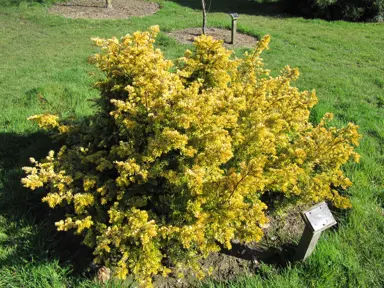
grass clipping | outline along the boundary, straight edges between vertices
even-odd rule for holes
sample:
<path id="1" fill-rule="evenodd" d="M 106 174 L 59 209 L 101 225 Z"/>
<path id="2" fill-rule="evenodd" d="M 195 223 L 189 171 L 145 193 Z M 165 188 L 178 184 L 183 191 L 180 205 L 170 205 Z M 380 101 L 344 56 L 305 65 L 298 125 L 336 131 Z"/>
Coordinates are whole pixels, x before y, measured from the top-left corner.
<path id="1" fill-rule="evenodd" d="M 107 76 L 96 85 L 100 91 L 95 116 L 77 121 L 50 114 L 35 115 L 30 118 L 42 128 L 56 132 L 63 145 L 59 151 L 52 151 L 40 163 L 31 157 L 32 167 L 23 167 L 27 174 L 21 183 L 32 190 L 42 187 L 48 192 L 43 199 L 51 208 L 66 206 L 66 218 L 56 223 L 58 230 L 65 231 L 71 229 L 84 236 L 84 243 L 94 249 L 95 262 L 111 267 L 115 277 L 124 279 L 130 273 L 142 287 L 152 286 L 152 276 L 160 274 L 167 275 L 172 270 L 181 278 L 187 267 L 201 279 L 211 271 L 200 268 L 198 260 L 223 247 L 231 249 L 231 240 L 237 239 L 244 243 L 260 240 L 263 233 L 260 227 L 268 221 L 265 214 L 268 208 L 261 198 L 281 194 L 289 201 L 308 202 L 327 200 L 340 208 L 350 207 L 350 201 L 339 193 L 352 184 L 343 174 L 341 166 L 351 158 L 358 162 L 359 156 L 353 151 L 360 137 L 354 124 L 339 129 L 328 126 L 329 113 L 316 127 L 309 122 L 310 109 L 318 102 L 314 92 L 300 91 L 290 85 L 299 75 L 298 70 L 285 67 L 279 76 L 273 78 L 264 67 L 260 55 L 268 46 L 270 36 L 265 36 L 251 53 L 246 53 L 242 59 L 233 58 L 231 51 L 225 49 L 222 42 L 203 35 L 195 40 L 193 51 L 186 50 L 185 55 L 174 63 L 165 59 L 161 51 L 153 46 L 159 29 L 156 25 L 145 32 L 136 32 L 121 39 L 93 39 L 102 51 L 91 59 Z"/>

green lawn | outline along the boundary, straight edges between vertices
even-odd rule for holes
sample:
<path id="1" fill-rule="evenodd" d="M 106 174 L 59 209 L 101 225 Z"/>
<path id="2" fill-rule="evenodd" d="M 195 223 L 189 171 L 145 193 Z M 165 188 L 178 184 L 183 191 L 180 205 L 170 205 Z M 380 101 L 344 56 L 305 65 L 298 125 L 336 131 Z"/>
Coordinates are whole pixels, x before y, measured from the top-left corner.
<path id="1" fill-rule="evenodd" d="M 97 287 L 92 280 L 80 275 L 72 263 L 82 255 L 72 255 L 79 239 L 58 241 L 62 235 L 57 235 L 48 218 L 49 209 L 39 203 L 39 195 L 23 189 L 20 184 L 21 167 L 27 164 L 29 156 L 43 156 L 52 145 L 48 137 L 25 119 L 29 116 L 49 110 L 68 115 L 86 115 L 92 112 L 92 102 L 87 100 L 97 97 L 97 92 L 91 85 L 99 75 L 86 59 L 96 51 L 90 40 L 91 37 L 118 37 L 137 30 L 143 30 L 154 24 L 159 24 L 163 32 L 200 25 L 201 13 L 198 9 L 200 0 L 178 1 L 158 1 L 163 8 L 153 16 L 123 20 L 75 20 L 49 15 L 45 5 L 15 0 L 0 0 L 0 199 L 0 287 Z M 350 164 L 344 169 L 355 185 L 349 190 L 354 207 L 346 213 L 338 215 L 339 229 L 324 234 L 314 254 L 307 262 L 280 269 L 265 264 L 254 277 L 227 283 L 207 283 L 206 286 L 231 287 L 384 287 L 384 61 L 384 24 L 335 22 L 290 17 L 279 14 L 279 5 L 241 0 L 213 1 L 208 18 L 208 27 L 230 27 L 230 19 L 226 12 L 233 11 L 241 13 L 238 25 L 240 31 L 256 36 L 271 34 L 271 49 L 263 55 L 268 68 L 278 72 L 286 64 L 299 67 L 302 76 L 296 85 L 302 89 L 316 89 L 320 101 L 312 112 L 312 121 L 317 122 L 325 112 L 335 113 L 334 125 L 341 126 L 350 121 L 357 123 L 364 137 L 358 150 L 361 155 L 361 164 Z M 180 45 L 162 33 L 157 43 L 170 59 L 180 57 L 187 45 Z M 54 211 L 49 218 L 56 217 Z M 237 50 L 237 56 L 244 51 Z"/>

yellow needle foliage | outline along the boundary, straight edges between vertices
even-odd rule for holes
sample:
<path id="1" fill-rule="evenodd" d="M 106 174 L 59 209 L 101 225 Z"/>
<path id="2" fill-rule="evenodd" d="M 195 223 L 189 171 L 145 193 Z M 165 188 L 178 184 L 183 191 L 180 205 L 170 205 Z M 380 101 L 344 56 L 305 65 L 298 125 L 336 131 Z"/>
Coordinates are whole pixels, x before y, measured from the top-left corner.
<path id="1" fill-rule="evenodd" d="M 341 209 L 350 207 L 350 201 L 338 193 L 353 183 L 342 173 L 341 166 L 351 158 L 358 162 L 358 155 L 353 151 L 360 137 L 354 124 L 340 129 L 329 128 L 327 122 L 332 116 L 328 113 L 319 125 L 315 126 L 308 121 L 311 108 L 318 102 L 314 92 L 300 91 L 290 84 L 300 76 L 298 70 L 285 67 L 278 77 L 274 77 L 264 68 L 260 53 L 269 46 L 269 36 L 262 38 L 252 53 L 246 53 L 242 59 L 238 59 L 218 41 L 204 34 L 195 40 L 193 51 L 187 50 L 184 56 L 174 63 L 165 59 L 161 51 L 153 46 L 159 29 L 156 25 L 145 32 L 136 32 L 121 39 L 93 39 L 102 52 L 93 56 L 92 61 L 107 77 L 96 84 L 101 93 L 98 103 L 99 109 L 89 122 L 68 123 L 54 115 L 37 115 L 30 118 L 46 129 L 54 129 L 65 143 L 59 151 L 49 153 L 46 159 L 39 162 L 31 158 L 32 166 L 23 168 L 28 175 L 21 180 L 24 186 L 33 190 L 44 186 L 48 193 L 43 199 L 50 207 L 67 206 L 68 216 L 56 224 L 59 230 L 75 229 L 77 233 L 84 235 L 84 243 L 94 248 L 95 261 L 111 267 L 117 277 L 124 278 L 131 273 L 142 286 L 151 286 L 152 276 L 159 274 L 167 275 L 173 266 L 182 274 L 186 265 L 202 278 L 206 272 L 198 264 L 199 259 L 223 247 L 231 249 L 231 240 L 237 239 L 243 242 L 259 241 L 263 234 L 260 226 L 268 221 L 265 214 L 268 208 L 261 200 L 261 196 L 283 195 L 292 201 L 313 202 L 328 200 Z"/>

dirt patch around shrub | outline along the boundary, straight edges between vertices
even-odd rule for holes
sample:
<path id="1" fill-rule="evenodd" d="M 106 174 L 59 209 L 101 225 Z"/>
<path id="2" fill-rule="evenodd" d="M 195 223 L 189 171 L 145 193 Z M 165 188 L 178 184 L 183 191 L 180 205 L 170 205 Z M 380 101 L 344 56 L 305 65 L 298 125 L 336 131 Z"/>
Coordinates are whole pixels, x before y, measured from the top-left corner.
<path id="1" fill-rule="evenodd" d="M 122 19 L 134 16 L 147 16 L 156 13 L 160 8 L 159 4 L 142 0 L 112 0 L 112 8 L 106 8 L 106 4 L 105 0 L 72 0 L 72 1 L 61 3 L 57 3 L 50 8 L 49 12 L 56 15 L 60 15 L 69 18 L 78 18 L 101 19 Z"/>
<path id="2" fill-rule="evenodd" d="M 235 279 L 239 277 L 255 275 L 259 270 L 262 263 L 269 264 L 276 268 L 287 266 L 292 260 L 304 228 L 304 223 L 300 215 L 301 211 L 305 210 L 311 206 L 310 204 L 290 206 L 285 212 L 278 215 L 269 215 L 270 223 L 262 227 L 264 234 L 263 239 L 258 243 L 252 243 L 244 245 L 236 241 L 232 241 L 232 250 L 227 250 L 223 249 L 220 253 L 212 253 L 205 259 L 200 260 L 201 266 L 207 269 L 213 267 L 212 273 L 209 277 L 210 280 L 221 282 Z M 154 280 L 154 287 L 161 288 L 176 287 L 180 288 L 189 287 L 199 287 L 201 282 L 187 270 L 184 270 L 185 278 L 179 279 L 173 272 L 166 278 L 157 275 Z"/>
<path id="3" fill-rule="evenodd" d="M 211 281 L 223 282 L 237 279 L 240 277 L 249 277 L 256 274 L 261 273 L 263 263 L 272 265 L 273 268 L 283 268 L 290 264 L 296 251 L 297 245 L 304 229 L 304 223 L 299 213 L 313 205 L 310 204 L 300 205 L 292 205 L 283 213 L 276 213 L 279 215 L 268 215 L 270 223 L 261 227 L 264 232 L 264 237 L 260 242 L 256 243 L 242 244 L 237 241 L 232 241 L 232 250 L 223 249 L 217 253 L 211 253 L 207 258 L 200 260 L 200 264 L 203 270 L 207 271 L 212 268 L 211 274 L 206 277 Z M 154 277 L 153 282 L 155 288 L 171 288 L 199 287 L 208 279 L 198 280 L 190 271 L 187 266 L 183 272 L 185 278 L 178 278 L 176 269 L 171 268 L 172 272 L 166 278 L 159 275 Z M 119 286 L 126 287 L 136 287 L 132 275 L 129 275 L 126 280 L 122 281 L 111 278 L 112 282 Z"/>
<path id="4" fill-rule="evenodd" d="M 251 48 L 255 47 L 258 38 L 248 35 L 237 32 L 235 44 L 231 44 L 231 30 L 227 29 L 215 28 L 207 28 L 206 34 L 218 40 L 224 40 L 224 45 L 228 48 L 237 48 L 244 47 Z M 186 28 L 188 29 L 179 30 L 167 33 L 181 43 L 185 44 L 189 44 L 193 43 L 195 37 L 199 36 L 203 33 L 201 28 Z"/>

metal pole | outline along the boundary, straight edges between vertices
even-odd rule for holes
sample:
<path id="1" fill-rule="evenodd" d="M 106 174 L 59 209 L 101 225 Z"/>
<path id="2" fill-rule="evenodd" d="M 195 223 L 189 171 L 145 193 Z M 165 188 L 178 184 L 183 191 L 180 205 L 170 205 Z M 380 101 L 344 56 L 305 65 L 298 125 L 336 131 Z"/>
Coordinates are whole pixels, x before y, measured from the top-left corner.
<path id="1" fill-rule="evenodd" d="M 232 24 L 231 39 L 231 44 L 235 44 L 236 39 L 237 27 L 237 19 L 233 18 L 232 20 Z"/>
<path id="2" fill-rule="evenodd" d="M 231 37 L 231 44 L 235 44 L 236 40 L 237 26 L 237 20 L 239 16 L 237 13 L 229 13 L 230 16 L 232 20 L 232 24 Z"/>
<path id="3" fill-rule="evenodd" d="M 306 226 L 303 233 L 300 241 L 297 248 L 296 252 L 294 256 L 294 261 L 297 261 L 304 260 L 310 256 L 314 249 L 318 241 L 321 234 L 321 230 L 320 232 L 315 232 L 315 233 L 307 226 Z"/>

